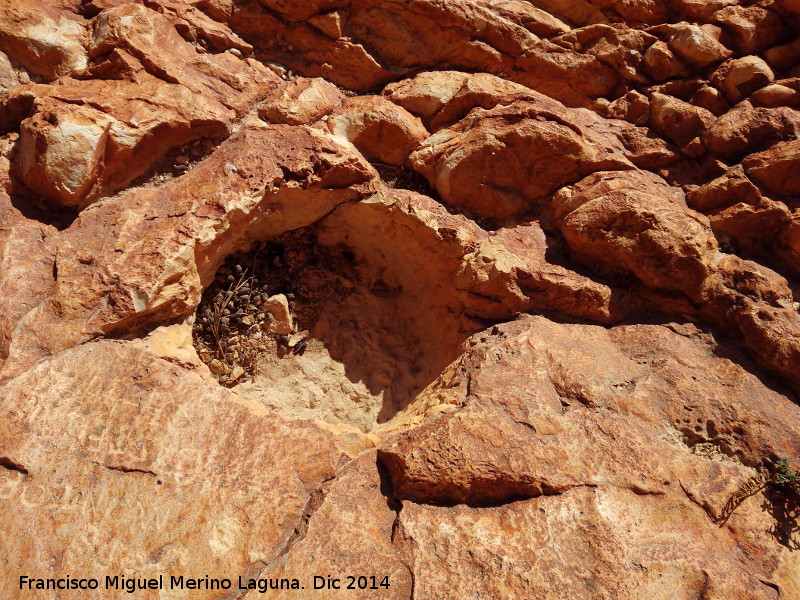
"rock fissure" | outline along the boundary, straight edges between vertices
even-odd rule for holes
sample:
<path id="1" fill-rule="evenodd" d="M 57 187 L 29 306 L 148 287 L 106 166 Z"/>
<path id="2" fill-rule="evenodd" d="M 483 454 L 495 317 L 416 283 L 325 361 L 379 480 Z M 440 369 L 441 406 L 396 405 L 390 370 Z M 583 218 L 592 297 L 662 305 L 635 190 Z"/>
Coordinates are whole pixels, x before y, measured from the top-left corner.
<path id="1" fill-rule="evenodd" d="M 119 465 L 112 465 L 97 463 L 92 463 L 94 464 L 108 470 L 115 471 L 123 473 L 133 473 L 144 474 L 149 475 L 155 477 L 159 477 L 155 472 L 145 469 L 130 467 Z M 159 479 L 158 484 L 162 483 Z"/>
<path id="2" fill-rule="evenodd" d="M 391 497 L 401 504 L 405 501 L 421 505 L 448 507 L 462 505 L 472 508 L 495 508 L 546 496 L 558 496 L 579 488 L 596 488 L 598 484 L 588 483 L 553 484 L 542 481 L 531 483 L 500 478 L 483 481 L 477 478 L 465 485 L 460 483 L 414 481 L 403 472 L 402 458 L 393 453 L 382 450 L 378 450 L 378 460 L 385 478 L 387 489 L 391 491 Z"/>
<path id="3" fill-rule="evenodd" d="M 708 517 L 712 522 L 717 523 L 717 517 L 713 514 L 711 509 L 704 503 L 697 499 L 697 497 L 688 490 L 686 488 L 683 483 L 679 481 L 679 485 L 684 494 L 689 501 L 699 507 Z"/>
<path id="4" fill-rule="evenodd" d="M 261 569 L 260 574 L 268 571 L 278 564 L 278 561 L 289 553 L 294 545 L 303 540 L 307 533 L 309 522 L 317 510 L 321 507 L 325 500 L 326 495 L 329 489 L 336 477 L 335 476 L 321 482 L 318 488 L 312 491 L 299 519 L 292 532 L 272 559 Z"/>
<path id="5" fill-rule="evenodd" d="M 21 464 L 16 462 L 9 458 L 4 456 L 0 456 L 0 467 L 10 471 L 14 471 L 26 476 L 29 474 L 27 469 Z"/>

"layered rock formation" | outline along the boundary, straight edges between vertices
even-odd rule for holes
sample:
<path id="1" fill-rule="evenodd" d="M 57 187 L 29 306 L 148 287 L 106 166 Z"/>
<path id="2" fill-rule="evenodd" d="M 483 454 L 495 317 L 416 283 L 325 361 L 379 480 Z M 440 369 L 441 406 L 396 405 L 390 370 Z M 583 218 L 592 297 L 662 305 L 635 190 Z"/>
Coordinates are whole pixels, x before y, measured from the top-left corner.
<path id="1" fill-rule="evenodd" d="M 800 261 L 800 3 L 781 1 L 364 0 L 16 0 L 0 7 L 0 493 L 0 588 L 4 598 L 123 598 L 125 586 L 106 589 L 106 576 L 141 580 L 164 576 L 163 589 L 135 592 L 140 598 L 657 599 L 800 599 L 800 498 L 774 473 L 780 459 L 800 469 L 800 318 L 797 301 Z M 21 579 L 98 578 L 98 590 L 21 589 Z M 171 586 L 170 576 L 202 580 L 195 588 Z M 301 590 L 257 589 L 261 585 L 296 581 Z M 349 577 L 355 589 L 330 589 L 328 579 Z M 232 581 L 232 589 L 217 589 L 203 578 Z"/>

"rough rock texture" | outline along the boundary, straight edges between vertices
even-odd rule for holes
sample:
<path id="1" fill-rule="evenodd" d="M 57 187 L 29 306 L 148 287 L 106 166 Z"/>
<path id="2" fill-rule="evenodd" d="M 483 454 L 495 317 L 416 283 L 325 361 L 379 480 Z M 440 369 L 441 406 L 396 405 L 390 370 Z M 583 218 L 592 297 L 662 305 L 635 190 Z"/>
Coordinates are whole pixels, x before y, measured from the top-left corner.
<path id="1" fill-rule="evenodd" d="M 279 85 L 280 79 L 264 66 L 250 59 L 244 60 L 230 53 L 204 55 L 181 37 L 173 25 L 158 12 L 137 4 L 124 4 L 101 13 L 95 20 L 91 39 L 87 40 L 91 62 L 87 68 L 93 78 L 62 78 L 45 87 L 34 85 L 13 90 L 5 101 L 7 116 L 1 125 L 7 130 L 19 129 L 20 137 L 15 159 L 21 181 L 29 189 L 54 202 L 81 209 L 94 199 L 115 192 L 146 172 L 169 151 L 195 139 L 224 137 L 253 104 Z"/>
<path id="2" fill-rule="evenodd" d="M 574 183 L 593 171 L 610 170 L 634 166 L 623 156 L 621 145 L 612 140 L 607 141 L 591 128 L 597 118 L 591 113 L 572 111 L 549 99 L 539 97 L 534 101 L 517 101 L 507 106 L 499 105 L 489 110 L 477 108 L 456 125 L 438 132 L 426 140 L 410 159 L 414 168 L 423 173 L 445 202 L 452 206 L 483 218 L 506 219 L 534 209 L 538 202 L 566 184 Z"/>
<path id="3" fill-rule="evenodd" d="M 259 116 L 268 122 L 288 124 L 292 125 L 311 124 L 329 113 L 343 101 L 344 97 L 334 85 L 321 78 L 312 79 L 298 79 L 285 86 L 281 95 L 271 99 L 259 108 Z"/>
<path id="4" fill-rule="evenodd" d="M 0 8 L 0 598 L 128 598 L 124 588 L 105 590 L 105 576 L 165 577 L 165 589 L 135 592 L 138 599 L 300 598 L 401 599 L 770 600 L 800 598 L 800 496 L 775 475 L 779 460 L 800 471 L 800 37 L 800 2 L 786 1 L 342 0 L 14 0 Z M 97 577 L 98 591 L 20 589 L 20 578 Z M 171 589 L 169 575 L 231 580 L 232 588 Z M 348 578 L 357 589 L 314 589 L 315 577 Z"/>
<path id="5" fill-rule="evenodd" d="M 400 166 L 406 163 L 409 156 L 430 135 L 419 119 L 400 106 L 381 96 L 365 96 L 346 100 L 327 120 L 327 125 L 332 134 L 340 136 L 351 142 L 371 161 Z"/>

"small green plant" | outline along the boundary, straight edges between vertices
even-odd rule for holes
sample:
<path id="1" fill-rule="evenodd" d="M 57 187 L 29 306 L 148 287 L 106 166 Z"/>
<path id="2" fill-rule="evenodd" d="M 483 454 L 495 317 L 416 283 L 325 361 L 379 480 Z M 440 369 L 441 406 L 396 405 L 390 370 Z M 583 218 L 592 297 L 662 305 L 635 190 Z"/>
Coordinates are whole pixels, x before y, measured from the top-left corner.
<path id="1" fill-rule="evenodd" d="M 774 473 L 774 483 L 782 488 L 787 492 L 795 495 L 800 496 L 800 472 L 793 470 L 789 465 L 787 459 L 782 459 L 777 461 Z"/>
<path id="2" fill-rule="evenodd" d="M 760 492 L 766 488 L 770 487 L 800 501 L 800 473 L 790 467 L 787 459 L 779 459 L 773 464 L 760 468 L 758 474 L 748 480 L 736 490 L 726 503 L 717 521 L 722 526 L 726 523 L 734 512 L 744 501 Z"/>

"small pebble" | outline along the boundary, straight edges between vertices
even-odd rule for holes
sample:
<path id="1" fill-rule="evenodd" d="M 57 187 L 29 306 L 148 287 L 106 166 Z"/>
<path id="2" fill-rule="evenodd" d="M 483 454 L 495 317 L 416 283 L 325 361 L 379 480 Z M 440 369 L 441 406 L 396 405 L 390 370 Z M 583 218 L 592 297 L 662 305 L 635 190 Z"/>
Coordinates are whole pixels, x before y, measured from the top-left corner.
<path id="1" fill-rule="evenodd" d="M 224 364 L 217 359 L 215 359 L 208 365 L 211 372 L 217 375 L 222 375 L 226 373 L 226 369 Z"/>

